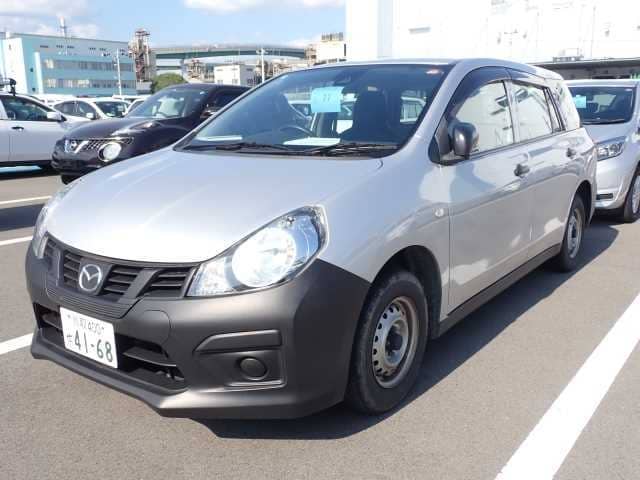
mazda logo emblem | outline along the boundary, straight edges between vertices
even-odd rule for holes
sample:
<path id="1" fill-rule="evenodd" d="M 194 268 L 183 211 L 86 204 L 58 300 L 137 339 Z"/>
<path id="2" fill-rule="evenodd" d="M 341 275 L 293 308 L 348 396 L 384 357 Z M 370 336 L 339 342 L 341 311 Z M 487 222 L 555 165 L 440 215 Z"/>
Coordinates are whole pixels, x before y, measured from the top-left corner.
<path id="1" fill-rule="evenodd" d="M 78 280 L 78 284 L 81 290 L 88 293 L 95 293 L 102 283 L 103 273 L 101 268 L 94 264 L 86 264 L 81 268 Z"/>

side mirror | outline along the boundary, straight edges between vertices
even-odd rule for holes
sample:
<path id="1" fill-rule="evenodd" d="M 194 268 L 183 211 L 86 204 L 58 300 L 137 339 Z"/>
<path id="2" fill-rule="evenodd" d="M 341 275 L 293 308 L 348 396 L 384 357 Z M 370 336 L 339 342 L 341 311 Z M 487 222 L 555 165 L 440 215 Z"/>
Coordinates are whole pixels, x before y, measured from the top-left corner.
<path id="1" fill-rule="evenodd" d="M 97 117 L 96 116 L 93 112 L 89 112 L 85 114 L 85 117 L 90 120 L 93 120 Z"/>
<path id="2" fill-rule="evenodd" d="M 211 106 L 204 109 L 201 115 L 201 118 L 208 118 L 211 116 L 215 115 L 220 109 L 219 107 L 215 107 Z"/>
<path id="3" fill-rule="evenodd" d="M 453 127 L 451 135 L 451 140 L 454 153 L 457 157 L 461 157 L 467 159 L 470 157 L 471 153 L 477 149 L 479 139 L 479 135 L 474 125 L 470 123 L 460 122 Z"/>
<path id="4" fill-rule="evenodd" d="M 47 120 L 51 121 L 62 122 L 64 119 L 61 113 L 57 111 L 50 111 L 46 113 L 46 116 Z"/>

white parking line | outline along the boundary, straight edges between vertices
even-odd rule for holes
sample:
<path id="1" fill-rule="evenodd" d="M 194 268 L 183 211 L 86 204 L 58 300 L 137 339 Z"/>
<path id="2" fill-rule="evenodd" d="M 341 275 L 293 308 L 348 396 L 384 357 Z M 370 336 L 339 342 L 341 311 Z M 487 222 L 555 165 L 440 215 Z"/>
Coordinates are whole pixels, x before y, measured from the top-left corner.
<path id="1" fill-rule="evenodd" d="M 31 342 L 32 338 L 32 334 L 28 334 L 0 343 L 0 355 L 2 355 L 10 352 L 16 350 L 29 346 Z"/>
<path id="2" fill-rule="evenodd" d="M 592 353 L 580 369 L 511 458 L 495 479 L 500 480 L 543 480 L 552 479 L 566 458 L 582 431 L 593 415 L 618 374 L 640 340 L 640 294 Z"/>
<path id="3" fill-rule="evenodd" d="M 7 240 L 0 241 L 0 247 L 19 243 L 29 242 L 32 238 L 32 236 L 27 236 L 29 237 L 23 237 Z"/>
<path id="4" fill-rule="evenodd" d="M 38 197 L 34 197 L 18 199 L 2 201 L 0 201 L 0 206 L 8 205 L 12 204 L 21 203 L 25 203 L 43 200 L 47 200 L 52 197 L 48 196 L 42 196 Z"/>

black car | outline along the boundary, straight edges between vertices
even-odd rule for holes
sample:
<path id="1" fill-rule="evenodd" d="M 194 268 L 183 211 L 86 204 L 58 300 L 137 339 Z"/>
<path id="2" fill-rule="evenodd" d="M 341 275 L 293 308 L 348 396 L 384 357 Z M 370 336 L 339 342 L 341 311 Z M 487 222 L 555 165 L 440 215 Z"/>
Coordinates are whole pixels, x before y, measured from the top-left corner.
<path id="1" fill-rule="evenodd" d="M 150 97 L 133 111 L 121 118 L 88 122 L 71 130 L 55 144 L 51 165 L 61 174 L 63 183 L 68 183 L 78 177 L 109 164 L 163 148 L 174 143 L 215 112 L 248 90 L 246 87 L 208 84 L 184 84 L 166 88 Z"/>

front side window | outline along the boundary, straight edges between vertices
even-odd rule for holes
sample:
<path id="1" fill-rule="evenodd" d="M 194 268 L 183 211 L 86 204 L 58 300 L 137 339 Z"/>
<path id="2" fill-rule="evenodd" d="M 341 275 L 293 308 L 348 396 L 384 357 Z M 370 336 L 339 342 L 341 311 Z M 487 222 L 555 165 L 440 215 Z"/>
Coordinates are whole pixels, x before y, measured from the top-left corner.
<path id="1" fill-rule="evenodd" d="M 518 113 L 518 123 L 521 142 L 551 134 L 554 130 L 551 118 L 551 115 L 544 88 L 532 85 L 514 83 L 515 97 L 515 101 Z"/>
<path id="2" fill-rule="evenodd" d="M 74 102 L 65 102 L 61 104 L 60 104 L 56 107 L 59 111 L 65 114 L 72 115 L 74 114 Z"/>
<path id="3" fill-rule="evenodd" d="M 175 117 L 184 117 L 192 115 L 201 109 L 209 94 L 209 91 L 195 88 L 173 88 L 169 87 L 164 89 L 148 98 L 144 103 L 131 112 L 129 116 L 140 117 L 146 117 L 159 119 Z"/>
<path id="4" fill-rule="evenodd" d="M 367 65 L 363 66 L 335 66 L 288 73 L 275 78 L 238 102 L 189 137 L 181 146 L 187 149 L 223 149 L 232 144 L 248 153 L 262 153 L 269 147 L 286 153 L 323 155 L 391 153 L 401 147 L 411 136 L 417 123 L 429 106 L 448 70 L 449 66 L 423 65 Z"/>
<path id="5" fill-rule="evenodd" d="M 10 120 L 27 121 L 48 121 L 47 114 L 49 110 L 33 102 L 17 97 L 3 97 L 2 102 L 7 115 Z"/>
<path id="6" fill-rule="evenodd" d="M 586 125 L 591 124 L 625 123 L 631 120 L 633 113 L 635 101 L 635 87 L 613 86 L 571 86 L 570 89 L 574 103 L 580 116 L 582 123 Z"/>
<path id="7" fill-rule="evenodd" d="M 478 133 L 478 143 L 476 152 L 483 152 L 513 144 L 514 138 L 512 119 L 506 89 L 503 82 L 494 82 L 479 87 L 451 112 L 449 124 L 453 125 L 457 122 L 471 123 Z"/>

